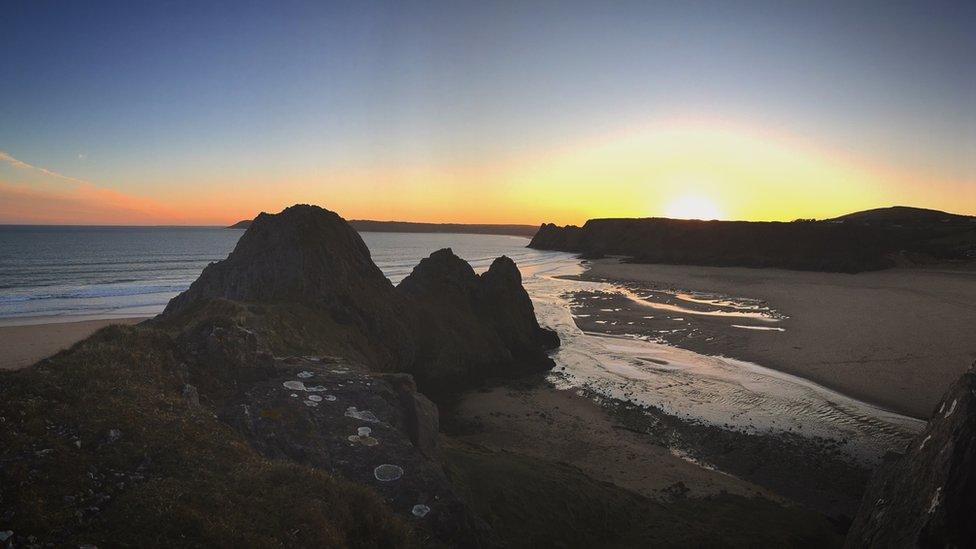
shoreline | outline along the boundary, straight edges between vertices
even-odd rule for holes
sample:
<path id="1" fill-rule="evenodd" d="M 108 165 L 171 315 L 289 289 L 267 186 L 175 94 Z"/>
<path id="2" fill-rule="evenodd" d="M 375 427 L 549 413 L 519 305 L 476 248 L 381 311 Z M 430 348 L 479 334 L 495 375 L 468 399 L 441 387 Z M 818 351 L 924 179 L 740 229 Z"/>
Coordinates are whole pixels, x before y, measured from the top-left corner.
<path id="1" fill-rule="evenodd" d="M 602 334 L 640 336 L 705 355 L 729 357 L 792 375 L 885 410 L 926 420 L 948 386 L 976 360 L 976 344 L 966 327 L 976 325 L 976 280 L 971 273 L 955 271 L 892 270 L 861 274 L 814 273 L 783 270 L 620 263 L 616 258 L 584 262 L 585 271 L 574 279 L 614 284 L 622 293 L 575 292 L 571 305 L 574 321 L 581 330 Z M 699 301 L 684 292 L 735 298 Z"/>
<path id="2" fill-rule="evenodd" d="M 0 370 L 16 370 L 28 367 L 39 361 L 67 348 L 86 338 L 103 327 L 115 324 L 135 324 L 152 317 L 144 316 L 135 317 L 91 318 L 76 320 L 68 320 L 64 317 L 52 317 L 56 321 L 18 324 L 0 324 Z"/>

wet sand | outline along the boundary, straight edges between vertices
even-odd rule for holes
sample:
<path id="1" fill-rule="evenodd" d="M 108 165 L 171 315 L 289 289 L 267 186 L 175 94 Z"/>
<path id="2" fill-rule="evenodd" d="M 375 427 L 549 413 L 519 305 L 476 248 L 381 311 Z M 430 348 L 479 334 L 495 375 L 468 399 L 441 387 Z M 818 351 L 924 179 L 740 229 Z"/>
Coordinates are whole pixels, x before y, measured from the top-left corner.
<path id="1" fill-rule="evenodd" d="M 112 324 L 134 324 L 146 319 L 146 317 L 133 318 L 107 319 L 6 326 L 0 326 L 0 370 L 9 370 L 27 367 L 70 346 L 79 341 L 86 338 L 99 329 Z"/>
<path id="2" fill-rule="evenodd" d="M 590 262 L 581 279 L 608 281 L 620 284 L 623 293 L 613 295 L 584 292 L 572 297 L 573 314 L 581 330 L 607 333 L 640 335 L 705 354 L 727 356 L 800 376 L 840 392 L 912 417 L 927 418 L 945 390 L 976 358 L 976 272 L 897 269 L 856 275 L 759 269 L 630 264 L 608 259 Z M 708 293 L 747 299 L 726 302 Z"/>
<path id="3" fill-rule="evenodd" d="M 667 499 L 677 490 L 691 497 L 704 497 L 725 492 L 746 496 L 757 495 L 775 499 L 772 493 L 752 483 L 703 467 L 676 454 L 643 433 L 635 432 L 614 417 L 609 409 L 572 391 L 558 390 L 543 383 L 521 388 L 504 386 L 466 394 L 456 409 L 449 415 L 453 424 L 445 425 L 447 431 L 457 439 L 494 449 L 499 449 L 572 465 L 594 478 L 617 485 L 654 499 Z"/>
<path id="4" fill-rule="evenodd" d="M 674 417 L 656 410 L 605 399 L 588 391 L 561 390 L 546 382 L 507 385 L 466 394 L 455 409 L 446 414 L 445 432 L 457 439 L 481 446 L 574 466 L 591 477 L 663 502 L 676 497 L 705 498 L 725 493 L 767 499 L 785 505 L 799 505 L 832 517 L 854 514 L 870 470 L 846 458 L 835 442 L 787 433 L 749 434 Z"/>

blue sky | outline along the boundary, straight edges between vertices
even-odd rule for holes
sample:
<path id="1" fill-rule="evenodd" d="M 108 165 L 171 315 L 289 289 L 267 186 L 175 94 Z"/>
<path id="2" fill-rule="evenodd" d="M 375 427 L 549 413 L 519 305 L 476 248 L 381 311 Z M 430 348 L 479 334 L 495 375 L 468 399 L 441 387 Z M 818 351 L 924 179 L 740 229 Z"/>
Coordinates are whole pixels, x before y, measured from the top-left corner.
<path id="1" fill-rule="evenodd" d="M 117 191 L 166 203 L 172 192 L 189 191 L 214 180 L 269 178 L 308 180 L 309 175 L 381 166 L 400 171 L 418 165 L 443 167 L 509 163 L 528 154 L 535 156 L 658 119 L 685 117 L 725 120 L 788 135 L 892 171 L 931 174 L 969 192 L 963 205 L 975 214 L 976 147 L 976 2 L 590 2 L 347 2 L 24 2 L 6 2 L 0 22 L 0 149 L 20 161 Z M 33 184 L 29 176 L 6 175 L 19 186 Z"/>

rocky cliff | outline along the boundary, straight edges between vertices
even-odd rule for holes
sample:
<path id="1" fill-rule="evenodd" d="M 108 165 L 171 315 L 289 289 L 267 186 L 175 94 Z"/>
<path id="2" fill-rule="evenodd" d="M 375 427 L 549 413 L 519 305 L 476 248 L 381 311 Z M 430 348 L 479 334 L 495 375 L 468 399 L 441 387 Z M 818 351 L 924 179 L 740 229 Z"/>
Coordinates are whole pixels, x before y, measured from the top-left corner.
<path id="1" fill-rule="evenodd" d="M 860 509 L 847 538 L 846 547 L 976 547 L 976 368 L 974 364 L 947 392 L 926 428 L 908 447 L 903 455 L 889 457 L 875 475 L 862 501 Z"/>
<path id="2" fill-rule="evenodd" d="M 596 219 L 587 221 L 582 227 L 543 224 L 528 247 L 581 253 L 586 256 L 625 255 L 637 262 L 723 266 L 770 267 L 802 270 L 856 272 L 882 269 L 904 264 L 969 261 L 976 258 L 976 218 L 926 210 L 895 208 L 890 210 L 864 212 L 826 221 L 802 220 L 787 223 L 778 222 L 706 221 L 657 218 L 631 219 Z"/>

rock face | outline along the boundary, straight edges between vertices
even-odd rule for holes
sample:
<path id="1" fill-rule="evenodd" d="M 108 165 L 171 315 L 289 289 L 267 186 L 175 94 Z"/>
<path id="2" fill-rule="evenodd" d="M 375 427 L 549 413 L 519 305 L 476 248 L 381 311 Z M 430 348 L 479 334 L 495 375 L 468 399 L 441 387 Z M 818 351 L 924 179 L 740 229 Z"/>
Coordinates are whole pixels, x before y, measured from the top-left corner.
<path id="1" fill-rule="evenodd" d="M 594 258 L 608 254 L 631 256 L 634 261 L 652 263 L 783 268 L 800 270 L 856 272 L 882 269 L 905 263 L 967 261 L 976 257 L 976 218 L 926 210 L 915 210 L 902 208 L 876 212 L 864 212 L 826 221 L 801 220 L 790 222 L 703 221 L 659 218 L 589 220 L 582 227 L 542 224 L 528 247 L 581 253 Z"/>
<path id="2" fill-rule="evenodd" d="M 531 302 L 521 283 L 520 272 L 508 257 L 497 258 L 486 273 L 478 276 L 469 265 L 448 249 L 441 249 L 420 262 L 409 276 L 396 287 L 409 301 L 418 319 L 414 324 L 418 350 L 417 360 L 409 369 L 425 392 L 441 397 L 460 387 L 476 385 L 487 378 L 528 374 L 548 370 L 553 364 L 545 352 L 559 345 L 554 332 L 539 327 Z"/>
<path id="3" fill-rule="evenodd" d="M 846 547 L 973 547 L 976 543 L 976 363 L 947 392 L 925 430 L 910 444 L 905 454 L 888 460 L 876 473 L 866 493 L 846 541 Z"/>

